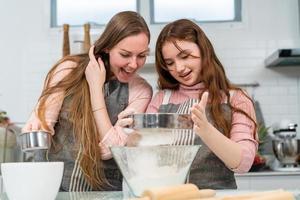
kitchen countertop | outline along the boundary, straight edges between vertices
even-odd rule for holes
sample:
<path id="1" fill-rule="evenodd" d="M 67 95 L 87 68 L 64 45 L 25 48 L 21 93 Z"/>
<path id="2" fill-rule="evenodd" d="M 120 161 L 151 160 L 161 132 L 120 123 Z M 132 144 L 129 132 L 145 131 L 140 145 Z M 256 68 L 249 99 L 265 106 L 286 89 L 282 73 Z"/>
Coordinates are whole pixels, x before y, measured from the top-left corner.
<path id="1" fill-rule="evenodd" d="M 251 172 L 250 172 L 242 174 L 235 174 L 236 177 L 240 177 L 257 176 L 289 176 L 300 175 L 300 171 L 279 171 L 267 170 L 263 170 L 265 171 Z"/>
<path id="2" fill-rule="evenodd" d="M 57 196 L 56 200 L 123 200 L 123 196 L 122 192 L 59 192 Z M 216 196 L 231 195 L 232 195 L 253 192 L 255 191 L 237 190 L 218 190 Z M 292 190 L 296 197 L 296 200 L 300 200 L 300 190 Z M 7 196 L 4 194 L 0 194 L 0 200 L 8 200 Z"/>

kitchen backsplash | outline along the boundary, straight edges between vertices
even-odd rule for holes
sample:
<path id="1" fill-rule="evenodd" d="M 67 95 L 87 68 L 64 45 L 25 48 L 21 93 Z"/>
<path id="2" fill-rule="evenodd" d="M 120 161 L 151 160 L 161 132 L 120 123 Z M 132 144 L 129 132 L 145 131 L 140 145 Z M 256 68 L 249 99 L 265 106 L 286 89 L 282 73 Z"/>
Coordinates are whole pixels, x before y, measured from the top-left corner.
<path id="1" fill-rule="evenodd" d="M 257 82 L 261 85 L 255 89 L 247 88 L 248 92 L 255 100 L 259 101 L 267 127 L 283 119 L 290 119 L 300 125 L 300 67 L 294 68 L 290 67 L 271 69 L 265 67 L 264 61 L 271 53 L 280 48 L 293 48 L 300 47 L 299 19 L 298 0 L 283 1 L 279 0 L 268 0 L 264 1 L 252 0 L 243 2 L 243 22 L 237 23 L 200 24 L 214 45 L 217 54 L 224 66 L 228 76 L 233 83 L 253 83 Z M 0 51 L 1 55 L 0 78 L 0 109 L 6 110 L 13 121 L 23 122 L 27 120 L 40 94 L 45 76 L 50 68 L 62 55 L 62 30 L 49 28 L 49 2 L 36 0 L 24 3 L 18 8 L 14 7 L 16 3 L 21 4 L 16 0 L 11 0 L 6 5 L 5 12 L 0 12 L 0 17 L 4 19 L 10 18 L 2 24 L 6 31 L 1 31 L 1 42 Z M 156 78 L 153 64 L 149 63 L 140 73 L 150 82 L 152 86 L 156 88 Z M 151 52 L 153 56 L 155 40 L 162 27 L 162 25 L 150 25 L 152 38 L 150 44 Z M 83 39 L 82 31 L 70 32 L 73 54 L 79 49 L 78 43 L 73 44 L 74 40 Z M 92 30 L 92 40 L 95 40 L 102 29 L 98 30 Z M 22 16 L 22 21 L 17 17 L 13 18 L 8 16 Z"/>
<path id="2" fill-rule="evenodd" d="M 287 67 L 272 69 L 264 67 L 264 60 L 268 55 L 279 47 L 290 46 L 299 42 L 291 41 L 284 41 L 280 42 L 268 41 L 259 41 L 239 42 L 238 46 L 224 41 L 214 41 L 215 50 L 225 68 L 228 77 L 234 83 L 240 84 L 259 83 L 260 86 L 255 88 L 245 88 L 255 101 L 259 101 L 265 121 L 267 126 L 271 126 L 274 122 L 278 122 L 284 119 L 289 119 L 294 122 L 300 124 L 300 68 Z M 52 47 L 47 43 L 41 43 L 31 44 L 31 48 L 24 52 L 21 61 L 26 64 L 22 65 L 21 71 L 21 75 L 15 75 L 19 77 L 19 95 L 15 96 L 22 98 L 21 104 L 9 105 L 13 102 L 3 96 L 15 91 L 1 86 L 6 94 L 0 95 L 0 101 L 1 105 L 5 105 L 9 108 L 8 112 L 12 119 L 16 121 L 22 121 L 26 120 L 36 102 L 41 90 L 44 78 L 49 69 L 61 56 L 60 46 L 57 42 L 57 38 L 54 38 Z M 156 92 L 156 81 L 157 77 L 155 71 L 154 63 L 147 63 L 145 67 L 140 70 L 140 74 L 151 84 Z M 0 81 L 6 78 L 1 76 Z M 32 55 L 36 55 L 35 59 Z"/>

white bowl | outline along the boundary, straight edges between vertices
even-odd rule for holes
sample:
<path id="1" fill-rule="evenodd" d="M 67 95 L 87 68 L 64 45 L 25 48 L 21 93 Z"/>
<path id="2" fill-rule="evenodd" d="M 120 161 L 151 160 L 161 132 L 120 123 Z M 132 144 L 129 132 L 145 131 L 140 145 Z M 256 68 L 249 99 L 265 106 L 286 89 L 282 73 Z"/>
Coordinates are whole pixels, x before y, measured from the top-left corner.
<path id="1" fill-rule="evenodd" d="M 54 200 L 57 194 L 61 183 L 63 172 L 64 166 L 64 162 L 20 162 L 16 163 L 1 163 L 1 170 L 3 178 L 4 189 L 9 199 L 10 200 Z"/>

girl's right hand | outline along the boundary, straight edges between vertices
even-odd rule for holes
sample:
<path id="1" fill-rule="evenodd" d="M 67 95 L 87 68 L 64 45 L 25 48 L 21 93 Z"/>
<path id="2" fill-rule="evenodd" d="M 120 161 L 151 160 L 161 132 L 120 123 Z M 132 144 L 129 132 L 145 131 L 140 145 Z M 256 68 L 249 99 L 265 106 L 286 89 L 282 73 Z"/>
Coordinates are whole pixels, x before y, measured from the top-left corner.
<path id="1" fill-rule="evenodd" d="M 191 117 L 194 123 L 194 130 L 198 135 L 203 132 L 206 132 L 203 130 L 207 130 L 208 125 L 210 125 L 206 116 L 206 107 L 208 99 L 208 92 L 204 92 L 199 103 L 194 105 L 193 106 L 191 110 Z"/>
<path id="2" fill-rule="evenodd" d="M 92 46 L 89 51 L 89 56 L 90 60 L 86 68 L 85 73 L 86 79 L 90 87 L 99 86 L 99 85 L 103 88 L 106 77 L 106 71 L 105 66 L 101 58 L 99 57 L 97 61 L 94 55 L 94 46 Z"/>

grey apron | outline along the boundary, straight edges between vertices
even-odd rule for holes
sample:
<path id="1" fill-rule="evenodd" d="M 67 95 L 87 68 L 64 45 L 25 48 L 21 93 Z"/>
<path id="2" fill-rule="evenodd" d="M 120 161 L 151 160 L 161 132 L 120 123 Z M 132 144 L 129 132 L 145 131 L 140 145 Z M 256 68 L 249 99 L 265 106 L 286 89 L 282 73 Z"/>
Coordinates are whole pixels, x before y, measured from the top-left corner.
<path id="1" fill-rule="evenodd" d="M 237 187 L 234 176 L 234 174 L 231 170 L 227 168 L 223 162 L 211 151 L 201 139 L 198 135 L 194 136 L 194 140 L 191 144 L 202 145 L 196 155 L 195 159 L 192 164 L 191 168 L 188 182 L 192 183 L 196 185 L 202 189 L 206 188 L 215 189 L 236 189 Z M 198 103 L 200 101 L 197 99 L 190 99 L 181 104 L 173 104 L 169 103 L 169 99 L 171 95 L 171 91 L 166 89 L 162 105 L 159 108 L 158 112 L 163 113 L 178 113 L 185 114 L 190 113 L 189 108 L 191 108 L 194 103 Z M 231 110 L 228 104 L 222 104 L 222 109 L 226 111 L 225 119 L 231 121 Z M 209 122 L 214 125 L 211 115 L 211 107 L 207 105 L 206 110 L 206 115 Z M 221 134 L 223 132 L 220 130 Z"/>
<path id="2" fill-rule="evenodd" d="M 52 139 L 53 139 L 52 145 L 50 150 L 46 152 L 41 151 L 36 153 L 35 158 L 36 161 L 64 161 L 64 172 L 60 191 L 91 191 L 92 189 L 86 180 L 80 167 L 79 162 L 81 158 L 81 149 L 79 144 L 75 140 L 72 123 L 69 120 L 69 109 L 71 99 L 65 98 L 57 122 L 54 128 L 55 134 Z M 116 123 L 118 114 L 126 108 L 128 104 L 128 98 L 129 92 L 127 83 L 121 83 L 115 79 L 105 84 L 105 100 L 109 116 L 112 124 Z M 103 161 L 103 164 L 105 176 L 110 185 L 104 188 L 105 191 L 122 190 L 122 176 L 114 160 L 111 159 Z"/>

